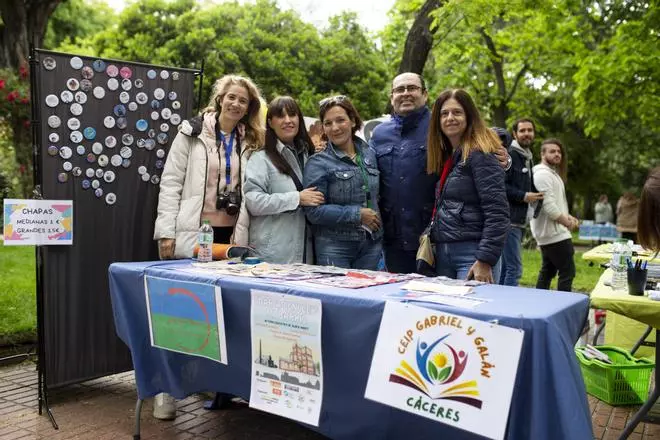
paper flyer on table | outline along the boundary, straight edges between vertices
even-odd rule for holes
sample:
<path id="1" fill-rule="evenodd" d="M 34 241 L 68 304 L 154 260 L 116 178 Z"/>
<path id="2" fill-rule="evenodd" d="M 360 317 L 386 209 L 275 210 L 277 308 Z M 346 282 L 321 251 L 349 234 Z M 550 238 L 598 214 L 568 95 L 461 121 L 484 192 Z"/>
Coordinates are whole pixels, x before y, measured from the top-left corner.
<path id="1" fill-rule="evenodd" d="M 312 425 L 318 426 L 323 394 L 322 342 L 321 334 L 322 305 L 320 300 L 257 290 L 253 289 L 251 293 L 251 325 L 252 359 L 251 391 L 249 405 L 254 408 Z"/>
<path id="2" fill-rule="evenodd" d="M 504 439 L 523 339 L 523 331 L 436 310 L 395 302 L 387 301 L 381 322 L 365 394 L 366 398 L 448 425 L 493 439 Z"/>
<path id="3" fill-rule="evenodd" d="M 224 364 L 228 364 L 222 297 L 220 287 L 215 285 L 183 281 L 145 275 L 144 280 L 148 319 L 152 346 L 168 350 L 207 358 Z"/>

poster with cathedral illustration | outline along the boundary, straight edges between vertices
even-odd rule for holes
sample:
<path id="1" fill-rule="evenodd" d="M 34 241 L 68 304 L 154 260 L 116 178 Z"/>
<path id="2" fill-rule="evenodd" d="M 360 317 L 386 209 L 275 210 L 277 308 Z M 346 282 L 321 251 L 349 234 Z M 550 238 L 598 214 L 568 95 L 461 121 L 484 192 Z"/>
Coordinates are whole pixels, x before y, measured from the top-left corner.
<path id="1" fill-rule="evenodd" d="M 251 382 L 250 407 L 312 425 L 318 426 L 323 394 L 323 374 L 321 350 L 321 327 L 322 305 L 320 300 L 257 290 L 251 291 L 251 315 L 252 377 Z"/>

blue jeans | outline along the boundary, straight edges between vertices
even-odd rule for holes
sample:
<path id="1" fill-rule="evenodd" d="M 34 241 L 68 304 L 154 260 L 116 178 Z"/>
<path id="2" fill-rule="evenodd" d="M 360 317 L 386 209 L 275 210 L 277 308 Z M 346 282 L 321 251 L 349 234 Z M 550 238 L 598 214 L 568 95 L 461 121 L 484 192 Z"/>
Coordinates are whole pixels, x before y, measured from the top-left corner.
<path id="1" fill-rule="evenodd" d="M 518 227 L 512 226 L 509 230 L 503 250 L 501 259 L 502 263 L 502 272 L 500 278 L 495 282 L 499 281 L 499 284 L 509 286 L 517 286 L 522 275 L 523 269 L 521 254 L 521 245 L 523 233 L 523 229 Z"/>
<path id="2" fill-rule="evenodd" d="M 316 264 L 321 265 L 333 266 L 352 269 L 360 269 L 377 270 L 379 261 L 382 255 L 382 240 L 372 240 L 368 238 L 360 241 L 340 240 L 318 236 L 315 237 L 316 255 Z"/>
<path id="3" fill-rule="evenodd" d="M 478 241 L 462 241 L 464 242 L 436 243 L 436 271 L 437 275 L 457 279 L 466 279 L 469 271 L 476 260 L 475 255 L 478 248 Z M 499 259 L 495 266 L 492 268 L 493 280 L 499 280 L 501 269 L 501 259 Z"/>

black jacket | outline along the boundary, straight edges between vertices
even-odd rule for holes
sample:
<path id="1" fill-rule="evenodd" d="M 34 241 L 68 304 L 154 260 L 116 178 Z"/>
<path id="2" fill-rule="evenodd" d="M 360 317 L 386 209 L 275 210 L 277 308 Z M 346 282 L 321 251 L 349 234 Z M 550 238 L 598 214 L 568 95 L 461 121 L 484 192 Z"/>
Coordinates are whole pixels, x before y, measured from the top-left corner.
<path id="1" fill-rule="evenodd" d="M 510 168 L 506 173 L 506 191 L 508 200 L 510 207 L 510 220 L 512 224 L 522 226 L 526 224 L 528 205 L 524 200 L 526 192 L 537 192 L 533 185 L 532 173 L 532 169 L 526 165 L 526 159 L 522 153 L 513 148 L 509 148 L 509 154 L 513 160 Z"/>
<path id="2" fill-rule="evenodd" d="M 461 152 L 460 148 L 453 154 L 454 166 L 448 177 L 440 197 L 431 233 L 432 242 L 439 243 L 470 241 L 480 241 L 475 258 L 494 266 L 500 257 L 509 227 L 509 207 L 506 196 L 504 171 L 494 155 L 476 151 L 471 153 L 466 162 L 462 162 Z"/>

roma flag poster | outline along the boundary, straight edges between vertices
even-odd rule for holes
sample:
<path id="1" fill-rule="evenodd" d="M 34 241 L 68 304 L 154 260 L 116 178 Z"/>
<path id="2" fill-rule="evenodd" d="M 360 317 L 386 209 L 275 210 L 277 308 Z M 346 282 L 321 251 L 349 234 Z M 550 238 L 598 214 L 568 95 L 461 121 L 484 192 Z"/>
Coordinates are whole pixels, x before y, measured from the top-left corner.
<path id="1" fill-rule="evenodd" d="M 177 280 L 146 275 L 144 279 L 146 300 L 152 346 L 168 350 L 207 358 L 224 364 L 228 363 L 221 289 L 215 285 Z"/>
<path id="2" fill-rule="evenodd" d="M 387 301 L 384 309 L 365 394 L 366 398 L 448 425 L 493 439 L 504 439 L 524 334 L 523 331 L 437 310 L 401 303 Z"/>
<path id="3" fill-rule="evenodd" d="M 69 200 L 43 200 L 21 199 L 4 199 L 3 208 L 3 235 L 4 245 L 73 245 L 73 202 Z"/>

